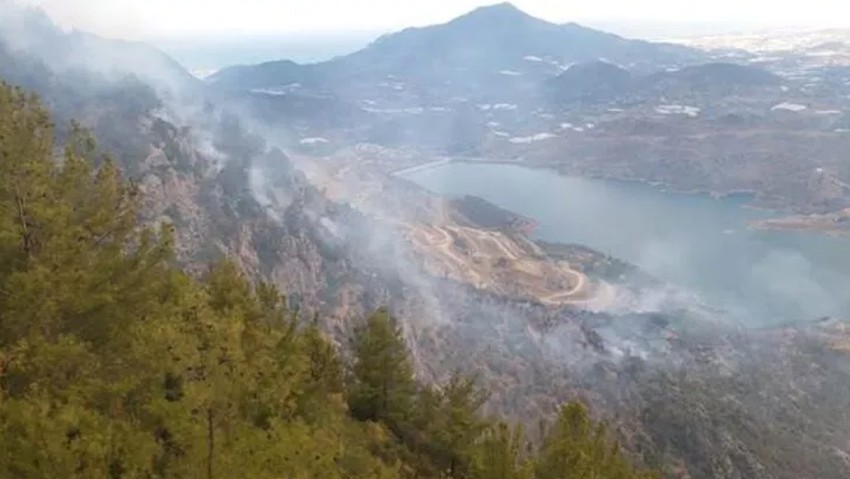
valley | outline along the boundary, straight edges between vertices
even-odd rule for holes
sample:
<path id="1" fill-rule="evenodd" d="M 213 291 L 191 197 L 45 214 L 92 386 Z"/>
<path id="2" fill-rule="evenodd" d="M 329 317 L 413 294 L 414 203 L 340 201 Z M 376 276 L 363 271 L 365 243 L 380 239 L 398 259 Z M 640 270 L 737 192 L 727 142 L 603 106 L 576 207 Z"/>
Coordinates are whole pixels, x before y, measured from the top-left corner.
<path id="1" fill-rule="evenodd" d="M 145 226 L 170 228 L 175 262 L 193 277 L 205 277 L 212 262 L 228 257 L 254 286 L 273 285 L 285 294 L 285 306 L 328 336 L 329 347 L 347 359 L 364 317 L 384 306 L 396 316 L 416 380 L 439 388 L 458 372 L 477 378 L 487 393 L 484 413 L 527 427 L 530 443 L 541 442 L 540 421 L 555 417 L 564 401 L 581 400 L 608 428 L 630 458 L 671 478 L 842 479 L 850 475 L 850 326 L 850 255 L 844 225 L 850 203 L 850 76 L 844 47 L 819 47 L 810 41 L 766 53 L 740 38 L 659 44 L 532 17 L 509 3 L 482 7 L 448 22 L 386 34 L 355 53 L 304 65 L 288 59 L 226 68 L 200 81 L 155 49 L 58 28 L 36 11 L 11 10 L 17 23 L 0 20 L 0 78 L 39 94 L 56 120 L 58 139 L 68 137 L 72 118 L 91 129 L 139 193 L 139 221 Z M 345 444 L 348 432 L 340 432 L 326 443 Z M 193 325 L 189 307 L 179 320 Z M 406 433 L 382 428 L 377 436 Z"/>
<path id="2" fill-rule="evenodd" d="M 330 196 L 388 224 L 407 254 L 404 269 L 421 275 L 407 284 L 425 299 L 398 308 L 433 318 L 411 322 L 411 334 L 424 370 L 437 377 L 449 367 L 482 372 L 494 392 L 489 407 L 521 420 L 544 412 L 553 398 L 581 394 L 619 415 L 616 424 L 630 450 L 653 450 L 662 443 L 669 477 L 843 477 L 847 470 L 846 434 L 826 432 L 844 404 L 823 387 L 843 378 L 846 317 L 850 311 L 848 245 L 844 239 L 805 233 L 817 229 L 793 220 L 798 215 L 831 218 L 850 205 L 850 171 L 845 160 L 850 142 L 850 77 L 839 56 L 813 56 L 794 50 L 767 54 L 634 42 L 569 25 L 559 29 L 505 5 L 480 9 L 447 24 L 385 36 L 355 55 L 311 65 L 282 62 L 224 70 L 208 81 L 213 88 L 248 91 L 252 103 L 306 102 L 327 113 L 318 120 L 295 109 L 262 110 L 264 121 L 299 125 L 290 153 L 309 179 Z M 490 214 L 462 215 L 454 202 L 470 196 L 481 198 L 514 220 L 490 222 Z M 802 436 L 785 433 L 797 419 L 821 424 Z M 812 383 L 802 386 L 792 379 L 809 373 Z M 489 34 L 481 25 L 511 25 Z M 458 36 L 468 49 L 451 50 Z M 785 452 L 768 458 L 763 449 Z M 575 45 L 559 52 L 553 45 Z M 728 420 L 714 420 L 721 410 Z"/>
<path id="3" fill-rule="evenodd" d="M 428 275 L 460 282 L 489 293 L 512 298 L 529 299 L 553 306 L 575 305 L 599 310 L 612 300 L 613 288 L 603 281 L 590 279 L 580 271 L 581 266 L 551 257 L 528 236 L 534 230 L 534 221 L 501 209 L 475 197 L 469 197 L 450 200 L 429 193 L 404 180 L 404 175 L 417 171 L 417 167 L 388 175 L 384 163 L 368 164 L 364 162 L 353 168 L 344 155 L 340 158 L 331 157 L 318 160 L 308 157 L 297 158 L 294 164 L 307 174 L 307 178 L 336 201 L 347 203 L 397 230 Z M 390 191 L 402 198 L 395 204 L 386 204 Z"/>
<path id="4" fill-rule="evenodd" d="M 712 198 L 708 196 L 664 193 L 646 185 L 561 176 L 556 172 L 527 168 L 512 164 L 464 163 L 460 162 L 411 173 L 409 179 L 436 192 L 452 196 L 475 195 L 534 219 L 537 223 L 532 237 L 539 241 L 582 244 L 632 263 L 652 275 L 670 283 L 688 288 L 707 303 L 723 309 L 742 323 L 778 323 L 810 320 L 823 316 L 844 316 L 850 306 L 843 284 L 850 279 L 850 262 L 843 253 L 847 247 L 846 239 L 793 232 L 751 230 L 750 225 L 780 221 L 778 213 L 746 208 L 747 197 Z"/>
<path id="5" fill-rule="evenodd" d="M 320 137 L 323 149 L 342 149 L 358 143 L 422 151 L 421 163 L 433 162 L 433 156 L 476 157 L 554 169 L 573 175 L 643 182 L 679 192 L 700 192 L 718 195 L 752 192 L 754 205 L 796 213 L 828 213 L 850 206 L 847 185 L 850 175 L 842 156 L 850 141 L 850 77 L 839 47 L 814 55 L 811 42 L 772 52 L 734 50 L 707 42 L 707 52 L 672 44 L 652 44 L 602 36 L 574 25 L 562 32 L 505 4 L 479 10 L 445 25 L 387 36 L 359 53 L 328 62 L 306 65 L 274 63 L 223 70 L 208 81 L 217 88 L 249 91 L 256 102 L 295 101 L 322 101 L 353 119 L 328 128 L 305 125 L 302 141 Z M 430 36 L 452 38 L 456 31 L 490 21 L 509 22 L 512 28 L 492 37 L 476 32 L 475 41 L 504 45 L 511 38 L 527 38 L 523 31 L 537 28 L 590 48 L 560 52 L 532 41 L 502 48 L 498 56 L 476 52 L 469 59 L 448 57 L 429 70 L 429 58 L 439 56 L 439 42 L 429 43 Z M 645 63 L 622 60 L 610 52 L 641 51 L 628 58 L 653 58 L 654 66 L 648 70 Z M 350 71 L 352 80 L 337 85 L 336 77 Z"/>

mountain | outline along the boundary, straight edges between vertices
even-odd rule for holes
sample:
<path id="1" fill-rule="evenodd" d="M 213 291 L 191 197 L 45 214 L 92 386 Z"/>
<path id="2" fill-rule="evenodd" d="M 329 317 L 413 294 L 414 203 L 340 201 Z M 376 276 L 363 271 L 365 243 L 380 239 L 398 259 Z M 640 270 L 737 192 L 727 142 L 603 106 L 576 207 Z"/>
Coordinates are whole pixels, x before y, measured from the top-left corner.
<path id="1" fill-rule="evenodd" d="M 559 101 L 584 100 L 615 97 L 630 87 L 633 79 L 632 75 L 628 70 L 604 61 L 593 61 L 595 62 L 579 63 L 572 66 L 550 82 L 548 86 L 553 92 L 554 97 Z"/>
<path id="2" fill-rule="evenodd" d="M 347 217 L 346 209 L 330 204 L 300 175 L 293 170 L 286 155 L 270 147 L 228 109 L 232 98 L 207 95 L 206 87 L 164 54 L 144 44 L 103 39 L 87 33 L 60 31 L 42 12 L 0 4 L 7 16 L 0 23 L 0 80 L 37 93 L 53 114 L 59 139 L 68 136 L 72 119 L 94 132 L 103 150 L 109 152 L 123 172 L 143 191 L 142 220 L 152 223 L 164 221 L 177 225 L 177 258 L 191 270 L 216 257 L 229 256 L 253 277 L 273 278 L 301 301 L 318 304 L 323 284 L 333 281 L 329 277 L 349 274 L 343 259 L 325 259 L 319 251 L 330 249 L 313 218 Z M 276 195 L 267 192 L 268 187 L 280 190 Z"/>
<path id="3" fill-rule="evenodd" d="M 301 65 L 288 60 L 283 60 L 259 64 L 254 66 L 235 66 L 224 69 L 212 75 L 209 80 L 218 85 L 225 87 L 238 85 L 242 89 L 257 89 L 283 86 L 297 84 L 305 84 L 318 85 L 322 80 L 322 68 L 318 65 Z"/>
<path id="4" fill-rule="evenodd" d="M 727 95 L 748 90 L 773 87 L 779 86 L 782 81 L 781 77 L 760 67 L 722 62 L 713 62 L 704 64 L 688 66 L 675 71 L 658 73 L 649 77 L 645 83 L 646 87 L 651 88 L 660 93 L 674 95 L 680 92 L 698 92 L 706 94 Z"/>
<path id="5" fill-rule="evenodd" d="M 121 113 L 109 117 L 102 112 L 105 103 L 111 103 L 121 111 L 134 106 L 141 112 L 169 101 L 192 102 L 205 99 L 228 104 L 251 111 L 258 119 L 284 123 L 293 128 L 307 123 L 315 125 L 335 125 L 342 121 L 353 122 L 357 109 L 329 95 L 265 95 L 249 92 L 215 92 L 166 54 L 146 43 L 109 39 L 79 31 L 66 31 L 59 28 L 40 10 L 0 0 L 0 74 L 7 81 L 37 92 L 48 102 L 61 126 L 72 118 L 83 120 L 90 114 L 107 129 L 117 133 L 120 129 L 108 124 L 127 117 Z M 100 139 L 112 147 L 112 134 L 100 130 Z M 100 112 L 89 112 L 86 105 L 97 105 Z M 306 83 L 308 79 L 300 77 L 291 80 Z M 309 70 L 296 65 L 298 73 Z M 274 75 L 285 77 L 276 69 Z"/>
<path id="6" fill-rule="evenodd" d="M 159 88 L 166 88 L 173 91 L 182 91 L 200 87 L 201 83 L 177 62 L 157 49 L 145 43 L 107 39 L 86 32 L 61 30 L 40 10 L 6 1 L 0 1 L 0 45 L 9 54 L 39 61 L 48 64 L 52 72 L 65 73 L 75 70 L 102 75 L 115 79 L 132 75 Z"/>
<path id="7" fill-rule="evenodd" d="M 383 36 L 360 51 L 322 63 L 299 66 L 291 62 L 275 62 L 257 65 L 227 68 L 209 78 L 218 87 L 234 89 L 268 88 L 305 80 L 305 87 L 329 87 L 338 92 L 353 94 L 395 95 L 400 97 L 403 93 L 429 95 L 419 90 L 427 89 L 479 96 L 490 94 L 510 95 L 509 91 L 533 88 L 540 79 L 555 76 L 572 63 L 594 61 L 601 59 L 638 71 L 648 71 L 695 62 L 704 57 L 701 52 L 686 47 L 628 39 L 573 24 L 559 25 L 530 16 L 508 3 L 476 9 L 445 24 L 409 29 Z M 378 84 L 382 84 L 384 90 L 373 88 Z"/>
<path id="8" fill-rule="evenodd" d="M 558 25 L 530 16 L 508 3 L 483 7 L 442 25 L 411 29 L 383 37 L 365 49 L 340 59 L 341 63 L 356 66 L 370 64 L 377 70 L 394 70 L 397 75 L 406 76 L 410 72 L 430 72 L 437 68 L 496 74 L 504 70 L 533 71 L 529 66 L 539 57 L 546 64 L 557 67 L 602 58 L 634 68 L 651 64 L 653 69 L 668 62 L 676 63 L 697 57 L 694 51 L 686 48 L 625 39 L 615 35 L 586 28 L 576 24 Z"/>
<path id="9" fill-rule="evenodd" d="M 500 52 L 482 51 L 502 34 L 484 31 L 482 25 L 540 32 L 583 32 L 598 42 L 631 42 L 573 26 L 552 26 L 503 5 L 479 10 L 450 24 L 392 34 L 356 55 L 308 67 L 286 62 L 274 64 L 245 91 L 220 93 L 174 105 L 153 86 L 160 66 L 178 76 L 184 75 L 154 52 L 150 71 L 125 59 L 136 56 L 134 44 L 97 39 L 92 51 L 114 51 L 107 63 L 61 62 L 60 53 L 77 51 L 54 43 L 62 39 L 79 46 L 79 35 L 32 27 L 33 56 L 7 46 L 0 48 L 0 77 L 37 90 L 62 124 L 73 117 L 92 127 L 142 193 L 140 210 L 144 224 L 173 223 L 178 261 L 194 274 L 203 275 L 207 262 L 228 255 L 252 279 L 272 283 L 286 293 L 289 307 L 321 312 L 320 324 L 338 346 L 347 344 L 359 316 L 382 303 L 404 313 L 399 322 L 419 377 L 439 384 L 454 371 L 477 373 L 490 392 L 487 411 L 529 425 L 552 414 L 562 401 L 583 397 L 631 455 L 664 471 L 668 477 L 787 479 L 848 477 L 849 409 L 848 326 L 840 321 L 746 333 L 703 311 L 678 307 L 642 313 L 618 309 L 588 311 L 577 305 L 549 305 L 520 294 L 509 276 L 501 292 L 479 286 L 475 271 L 528 260 L 575 265 L 622 292 L 627 305 L 667 292 L 657 280 L 630 281 L 640 270 L 594 251 L 557 244 L 553 253 L 504 225 L 524 221 L 476 200 L 446 202 L 390 174 L 423 136 L 435 133 L 455 143 L 470 142 L 498 127 L 518 136 L 542 123 L 568 121 L 563 117 L 544 118 L 522 104 L 458 102 L 457 111 L 421 107 L 424 98 L 446 99 L 445 94 L 510 96 L 539 81 L 556 76 L 579 91 L 592 91 L 596 81 L 613 89 L 627 80 L 698 82 L 701 74 L 669 72 L 657 75 L 612 57 L 605 63 L 593 55 L 567 71 L 531 53 L 520 58 L 525 71 L 487 73 Z M 681 177 L 682 158 L 691 150 L 738 165 L 740 156 L 715 154 L 698 130 L 684 142 L 618 134 L 613 121 L 586 132 L 571 131 L 556 155 L 609 168 L 621 161 L 630 168 L 656 158 L 661 147 L 671 160 L 657 169 Z M 375 138 L 389 137 L 407 150 L 347 144 L 336 152 L 311 157 L 285 138 L 308 138 L 334 148 L 338 104 L 352 105 L 374 94 L 374 101 L 417 101 L 418 108 L 361 107 L 371 124 L 342 118 Z M 477 31 L 472 52 L 433 52 L 421 35 L 445 36 L 445 31 Z M 229 113 L 234 97 L 239 107 L 250 102 L 271 117 L 279 107 L 303 109 L 304 117 L 274 125 Z M 420 77 L 385 76 L 391 65 L 417 64 L 418 58 L 393 45 L 407 37 L 418 55 L 454 66 L 413 69 Z M 32 430 L 30 438 L 48 437 L 64 454 L 79 438 L 78 431 L 52 428 Z M 223 452 L 230 442 L 253 437 L 254 428 L 215 436 Z M 369 430 L 382 456 L 398 431 Z M 695 129 L 700 125 L 672 118 L 654 123 L 665 134 L 677 126 Z M 97 313 L 108 321 L 113 310 L 160 323 L 135 308 L 118 307 Z M 14 371 L 51 371 L 38 361 L 15 360 Z M 141 344 L 166 350 L 167 327 L 152 340 L 140 335 Z M 41 350 L 59 365 L 65 357 L 48 348 L 22 346 L 13 353 Z M 150 381 L 174 393 L 173 380 L 157 371 Z M 268 138 L 291 148 L 290 153 L 272 148 L 256 133 L 271 132 Z M 155 438 L 159 445 L 176 444 L 175 432 L 164 431 Z M 533 145 L 506 141 L 495 146 L 501 153 Z M 174 409 L 163 401 L 133 419 Z M 241 396 L 248 388 L 222 380 L 215 383 Z M 98 301 L 133 300 L 144 297 L 98 294 Z M 234 82 L 252 74 L 253 67 L 231 70 Z M 346 435 L 336 435 L 321 444 L 351 445 Z M 168 309 L 191 327 L 195 314 Z M 97 404 L 121 415 L 122 409 L 98 396 Z M 463 60 L 481 70 L 465 81 Z M 98 375 L 85 359 L 70 368 Z M 286 435 L 282 443 L 301 446 L 303 435 Z M 468 282 L 448 274 L 456 269 L 466 273 L 473 266 Z M 557 277 L 545 278 L 547 289 L 564 287 Z M 127 448 L 150 464 L 148 449 Z M 791 138 L 786 156 L 797 161 L 798 153 Z M 65 391 L 48 373 L 45 386 Z M 415 151 L 425 161 L 434 161 L 433 151 Z M 243 290 L 227 282 L 225 297 Z M 70 321 L 83 315 L 76 309 L 60 319 Z M 186 427 L 206 429 L 204 421 L 188 421 Z M 219 332 L 229 337 L 242 329 L 226 327 Z M 31 456 L 5 454 L 23 464 Z M 626 138 L 626 144 L 596 143 L 612 139 Z M 77 289 L 59 290 L 70 301 Z M 33 281 L 32 285 L 47 290 L 52 283 Z M 775 152 L 764 149 L 764 156 L 775 162 Z M 417 240 L 432 250 L 414 250 Z M 65 277 L 78 276 L 76 269 L 62 272 Z M 222 411 L 237 411 L 223 400 Z M 390 57 L 387 65 L 369 62 Z M 26 296 L 35 305 L 40 295 Z M 426 268 L 442 257 L 432 272 Z M 76 408 L 67 420 L 80 417 Z"/>
<path id="10" fill-rule="evenodd" d="M 637 102 L 664 98 L 668 100 L 699 97 L 717 102 L 729 96 L 756 91 L 763 92 L 768 89 L 778 87 L 782 82 L 782 78 L 762 68 L 746 65 L 721 62 L 713 62 L 686 66 L 680 69 L 647 74 L 637 74 L 607 62 L 597 61 L 574 65 L 547 83 L 550 97 L 557 102 L 589 101 L 594 102 Z"/>

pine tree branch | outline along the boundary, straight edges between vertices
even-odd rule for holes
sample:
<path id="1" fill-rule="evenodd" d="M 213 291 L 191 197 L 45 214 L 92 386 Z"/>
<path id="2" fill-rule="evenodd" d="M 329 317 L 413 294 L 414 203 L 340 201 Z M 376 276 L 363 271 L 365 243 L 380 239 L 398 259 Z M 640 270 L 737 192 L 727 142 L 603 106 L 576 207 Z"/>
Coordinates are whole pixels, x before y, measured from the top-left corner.
<path id="1" fill-rule="evenodd" d="M 23 249 L 28 259 L 32 258 L 32 250 L 31 239 L 26 216 L 24 200 L 16 188 L 15 191 L 15 201 L 17 206 L 18 218 L 21 225 L 22 233 Z"/>

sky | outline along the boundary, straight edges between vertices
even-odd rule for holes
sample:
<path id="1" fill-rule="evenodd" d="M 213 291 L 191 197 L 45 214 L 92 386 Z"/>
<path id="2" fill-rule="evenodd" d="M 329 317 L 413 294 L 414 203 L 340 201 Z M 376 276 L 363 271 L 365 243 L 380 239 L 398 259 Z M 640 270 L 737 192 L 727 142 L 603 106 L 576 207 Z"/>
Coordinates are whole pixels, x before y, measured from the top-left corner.
<path id="1" fill-rule="evenodd" d="M 53 19 L 62 25 L 93 32 L 107 37 L 133 39 L 176 36 L 260 34 L 308 34 L 366 31 L 388 31 L 410 26 L 421 26 L 447 21 L 476 7 L 496 2 L 476 0 L 12 0 L 42 6 Z M 734 25 L 741 28 L 764 29 L 779 27 L 850 27 L 850 0 L 640 0 L 515 0 L 514 5 L 533 15 L 555 22 L 575 21 L 590 24 L 634 24 L 657 25 L 668 23 L 697 26 L 701 25 Z"/>

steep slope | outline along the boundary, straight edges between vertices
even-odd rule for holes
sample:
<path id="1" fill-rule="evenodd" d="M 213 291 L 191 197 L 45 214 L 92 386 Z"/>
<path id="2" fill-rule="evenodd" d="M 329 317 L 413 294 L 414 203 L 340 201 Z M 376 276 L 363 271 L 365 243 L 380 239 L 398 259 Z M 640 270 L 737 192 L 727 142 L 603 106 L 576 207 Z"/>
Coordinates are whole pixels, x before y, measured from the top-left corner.
<path id="1" fill-rule="evenodd" d="M 49 65 L 52 72 L 85 71 L 117 79 L 131 74 L 157 87 L 183 92 L 198 87 L 202 84 L 178 63 L 160 51 L 144 43 L 105 39 L 89 33 L 77 31 L 63 31 L 57 28 L 42 11 L 4 0 L 0 2 L 0 40 L 8 51 L 21 56 L 37 59 Z"/>
<path id="2" fill-rule="evenodd" d="M 800 333 L 796 329 L 743 337 L 738 329 L 720 325 L 677 304 L 676 308 L 650 313 L 592 313 L 571 307 L 551 308 L 526 299 L 487 294 L 469 284 L 423 274 L 416 257 L 410 258 L 392 225 L 330 200 L 295 169 L 286 154 L 270 149 L 248 127 L 217 104 L 204 104 L 197 116 L 177 117 L 147 84 L 86 72 L 78 76 L 58 75 L 34 59 L 5 53 L 12 60 L 0 63 L 0 76 L 12 75 L 35 88 L 68 117 L 73 116 L 106 135 L 124 170 L 145 192 L 145 221 L 170 220 L 178 225 L 177 247 L 180 258 L 197 272 L 198 265 L 224 254 L 233 257 L 252 277 L 269 280 L 286 292 L 292 306 L 325 311 L 323 325 L 340 344 L 349 336 L 352 318 L 382 303 L 404 313 L 403 330 L 420 377 L 439 381 L 455 370 L 478 373 L 492 393 L 488 409 L 527 422 L 552 414 L 561 400 L 584 397 L 597 406 L 596 413 L 613 419 L 631 452 L 666 465 L 679 461 L 691 477 L 846 478 L 848 421 L 847 366 L 846 354 L 832 348 L 840 334 L 818 328 Z M 375 187 L 378 200 L 399 207 L 426 208 L 433 197 L 390 180 Z M 634 269 L 592 252 L 585 253 L 601 266 L 601 278 L 615 282 Z"/>
<path id="3" fill-rule="evenodd" d="M 174 62 L 164 55 L 163 62 L 150 64 L 152 74 L 145 74 L 144 66 L 101 58 L 93 69 L 90 63 L 60 63 L 57 70 L 50 61 L 64 47 L 40 48 L 65 35 L 39 12 L 16 10 L 22 23 L 13 27 L 29 32 L 29 50 L 15 49 L 0 41 L 0 80 L 35 91 L 45 102 L 55 117 L 58 138 L 66 137 L 72 119 L 91 129 L 98 136 L 101 146 L 113 156 L 126 175 L 138 185 L 145 197 L 141 214 L 146 222 L 168 221 L 178 226 L 176 248 L 180 261 L 195 272 L 198 266 L 225 255 L 232 258 L 253 278 L 273 278 L 280 288 L 293 292 L 293 301 L 317 306 L 322 304 L 321 295 L 325 284 L 344 282 L 333 277 L 349 274 L 344 258 L 327 256 L 319 218 L 331 218 L 346 211 L 322 199 L 321 194 L 294 171 L 282 151 L 270 149 L 263 139 L 250 132 L 240 120 L 212 100 L 227 100 L 204 96 L 194 79 L 175 91 L 157 80 L 148 84 L 154 72 L 162 80 L 160 67 Z M 108 50 L 117 58 L 131 59 L 137 51 L 156 52 L 148 47 L 121 42 L 102 41 L 84 34 L 72 34 L 74 38 L 90 38 L 93 55 Z M 129 67 L 142 68 L 138 78 Z M 266 190 L 273 187 L 278 193 L 271 196 Z M 179 102 L 171 103 L 172 95 L 179 95 Z M 89 48 L 80 43 L 67 48 Z M 182 67 L 172 71 L 179 78 Z"/>

